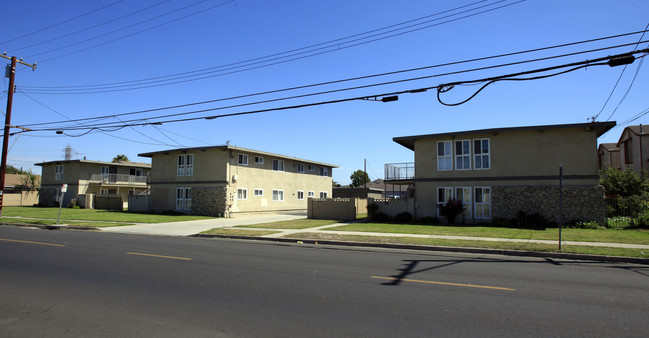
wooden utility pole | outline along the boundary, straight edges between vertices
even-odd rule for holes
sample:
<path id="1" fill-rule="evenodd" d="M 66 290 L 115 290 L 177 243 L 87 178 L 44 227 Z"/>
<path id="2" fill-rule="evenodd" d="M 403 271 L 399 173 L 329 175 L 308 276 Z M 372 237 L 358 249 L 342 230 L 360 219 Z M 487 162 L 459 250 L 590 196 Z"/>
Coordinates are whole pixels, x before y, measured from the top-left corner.
<path id="1" fill-rule="evenodd" d="M 22 57 L 19 61 L 15 56 L 10 58 L 5 55 L 0 55 L 0 57 L 11 60 L 11 64 L 7 66 L 7 70 L 6 75 L 9 79 L 9 84 L 7 96 L 7 106 L 5 114 L 5 119 L 3 139 L 3 144 L 0 168 L 0 217 L 2 213 L 2 211 L 5 183 L 5 176 L 6 172 L 8 147 L 11 124 L 11 117 L 13 94 L 15 90 L 15 80 L 16 64 L 19 63 L 31 67 L 34 71 L 36 67 L 36 62 L 32 65 L 26 63 L 22 61 Z"/>

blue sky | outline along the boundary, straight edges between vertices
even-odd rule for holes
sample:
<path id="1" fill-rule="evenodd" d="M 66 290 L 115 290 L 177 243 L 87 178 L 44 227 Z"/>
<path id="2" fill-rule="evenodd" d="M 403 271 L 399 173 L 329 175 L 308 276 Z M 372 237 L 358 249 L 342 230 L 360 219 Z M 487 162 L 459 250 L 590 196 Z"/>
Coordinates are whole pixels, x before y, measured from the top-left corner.
<path id="1" fill-rule="evenodd" d="M 635 45 L 514 66 L 435 77 L 434 75 L 638 42 L 641 34 L 537 52 L 372 78 L 134 115 L 120 114 L 378 74 L 521 51 L 645 30 L 648 23 L 649 1 L 512 0 L 458 1 L 346 1 L 149 0 L 103 0 L 91 1 L 61 0 L 28 2 L 14 1 L 3 4 L 3 33 L 0 39 L 0 50 L 38 64 L 36 71 L 18 66 L 11 125 L 28 126 L 36 131 L 11 136 L 8 164 L 39 172 L 38 162 L 62 159 L 66 145 L 70 144 L 80 158 L 109 161 L 117 154 L 126 154 L 132 161 L 148 161 L 136 154 L 180 147 L 231 144 L 242 147 L 335 164 L 334 180 L 346 185 L 352 172 L 363 167 L 366 158 L 371 179 L 382 178 L 384 163 L 413 162 L 413 153 L 392 141 L 393 137 L 490 128 L 587 122 L 600 111 L 621 74 L 623 67 L 594 66 L 550 78 L 531 81 L 494 83 L 468 102 L 454 108 L 438 104 L 435 91 L 401 95 L 398 101 L 386 103 L 362 100 L 231 117 L 94 131 L 82 136 L 87 130 L 65 130 L 64 135 L 38 129 L 78 126 L 92 122 L 120 124 L 127 120 L 141 118 L 153 123 L 158 116 L 348 88 L 419 77 L 425 79 L 167 118 L 199 117 L 389 93 L 548 67 L 632 51 Z M 637 60 L 627 68 L 597 121 L 615 120 L 620 125 L 600 138 L 600 142 L 616 142 L 627 120 L 647 110 L 648 70 Z M 202 69 L 210 69 L 203 79 L 160 86 L 164 77 Z M 443 97 L 450 102 L 462 101 L 480 87 L 459 85 Z M 44 123 L 117 115 L 98 121 L 87 120 L 50 125 Z M 0 109 L 4 112 L 8 79 L 3 79 Z M 128 81 L 150 79 L 146 88 L 136 89 Z M 649 117 L 644 115 L 629 124 L 647 124 Z M 104 88 L 88 86 L 124 82 Z M 614 113 L 628 87 L 630 91 Z"/>

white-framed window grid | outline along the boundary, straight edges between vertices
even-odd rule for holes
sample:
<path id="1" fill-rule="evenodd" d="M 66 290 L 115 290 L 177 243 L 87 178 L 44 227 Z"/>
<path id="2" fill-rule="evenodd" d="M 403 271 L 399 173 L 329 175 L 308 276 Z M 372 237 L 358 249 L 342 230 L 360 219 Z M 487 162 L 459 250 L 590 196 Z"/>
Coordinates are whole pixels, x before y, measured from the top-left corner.
<path id="1" fill-rule="evenodd" d="M 471 144 L 470 140 L 455 140 L 455 170 L 471 170 Z"/>
<path id="2" fill-rule="evenodd" d="M 109 176 L 110 170 L 108 166 L 102 166 L 101 169 L 101 174 L 102 178 L 108 178 Z"/>
<path id="3" fill-rule="evenodd" d="M 328 176 L 328 168 L 323 167 L 321 168 L 320 169 L 320 176 Z"/>
<path id="4" fill-rule="evenodd" d="M 64 166 L 63 164 L 59 164 L 55 166 L 55 180 L 58 181 L 63 180 L 64 174 Z"/>
<path id="5" fill-rule="evenodd" d="M 284 162 L 285 161 L 281 160 L 274 159 L 273 162 L 273 168 L 271 168 L 275 171 L 284 171 Z"/>
<path id="6" fill-rule="evenodd" d="M 274 189 L 272 192 L 272 200 L 275 201 L 284 201 L 284 191 L 279 189 Z"/>
<path id="7" fill-rule="evenodd" d="M 300 200 L 304 200 L 304 191 L 297 191 L 297 199 Z"/>
<path id="8" fill-rule="evenodd" d="M 183 153 L 182 155 L 178 155 L 177 168 L 177 176 L 185 176 L 185 171 L 186 165 L 185 163 L 186 157 Z"/>
<path id="9" fill-rule="evenodd" d="M 307 197 L 312 198 L 314 197 L 314 191 L 308 191 Z"/>
<path id="10" fill-rule="evenodd" d="M 491 187 L 474 187 L 474 214 L 476 219 L 491 219 Z"/>
<path id="11" fill-rule="evenodd" d="M 238 164 L 241 165 L 247 166 L 248 164 L 248 155 L 246 154 L 239 153 L 238 156 Z"/>
<path id="12" fill-rule="evenodd" d="M 328 195 L 328 193 L 324 191 L 321 191 L 320 194 L 320 198 L 322 199 L 326 199 Z"/>
<path id="13" fill-rule="evenodd" d="M 254 163 L 259 164 L 264 164 L 264 157 L 259 156 L 255 156 L 254 159 Z"/>
<path id="14" fill-rule="evenodd" d="M 237 191 L 237 200 L 247 200 L 247 189 L 245 188 L 238 188 Z"/>
<path id="15" fill-rule="evenodd" d="M 192 199 L 191 192 L 191 188 L 187 188 L 181 187 L 176 189 L 176 210 L 191 210 L 191 203 Z"/>
<path id="16" fill-rule="evenodd" d="M 308 165 L 308 171 L 313 171 L 315 170 L 315 166 L 313 165 Z"/>
<path id="17" fill-rule="evenodd" d="M 263 196 L 263 189 L 254 189 L 254 196 Z"/>
<path id="18" fill-rule="evenodd" d="M 298 163 L 297 166 L 297 172 L 302 173 L 304 172 L 304 164 Z"/>
<path id="19" fill-rule="evenodd" d="M 441 213 L 440 212 L 440 207 L 446 203 L 452 198 L 454 197 L 453 193 L 454 189 L 451 187 L 438 187 L 437 190 L 437 215 L 438 217 L 442 217 Z"/>
<path id="20" fill-rule="evenodd" d="M 455 187 L 455 193 L 454 198 L 458 201 L 462 202 L 464 210 L 462 214 L 465 218 L 470 218 L 472 214 L 472 187 Z"/>
<path id="21" fill-rule="evenodd" d="M 452 145 L 452 141 L 437 141 L 437 171 L 448 171 L 453 170 L 453 162 Z"/>
<path id="22" fill-rule="evenodd" d="M 490 139 L 474 139 L 473 142 L 474 164 L 474 168 L 477 170 L 487 170 L 491 168 L 490 161 Z"/>
<path id="23" fill-rule="evenodd" d="M 108 189 L 106 189 L 100 188 L 100 195 L 108 195 Z"/>

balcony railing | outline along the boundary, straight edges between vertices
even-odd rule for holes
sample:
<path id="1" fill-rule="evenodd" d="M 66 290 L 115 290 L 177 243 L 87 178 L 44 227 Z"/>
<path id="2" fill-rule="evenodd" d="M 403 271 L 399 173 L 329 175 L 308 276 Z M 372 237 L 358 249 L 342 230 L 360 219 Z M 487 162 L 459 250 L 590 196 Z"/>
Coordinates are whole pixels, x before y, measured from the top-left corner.
<path id="1" fill-rule="evenodd" d="M 415 175 L 415 165 L 413 161 L 408 163 L 395 163 L 385 164 L 385 180 L 409 180 L 414 179 Z"/>
<path id="2" fill-rule="evenodd" d="M 146 176 L 140 176 L 120 174 L 92 174 L 89 181 L 104 184 L 146 184 L 147 178 Z"/>

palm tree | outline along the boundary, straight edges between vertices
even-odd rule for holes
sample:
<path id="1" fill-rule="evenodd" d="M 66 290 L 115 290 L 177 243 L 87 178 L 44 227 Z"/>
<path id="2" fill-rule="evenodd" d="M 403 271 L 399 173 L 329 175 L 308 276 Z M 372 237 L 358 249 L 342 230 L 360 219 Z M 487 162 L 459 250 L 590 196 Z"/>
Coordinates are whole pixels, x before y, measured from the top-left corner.
<path id="1" fill-rule="evenodd" d="M 128 155 L 123 154 L 119 154 L 113 158 L 112 163 L 129 162 L 130 162 L 127 156 Z"/>

